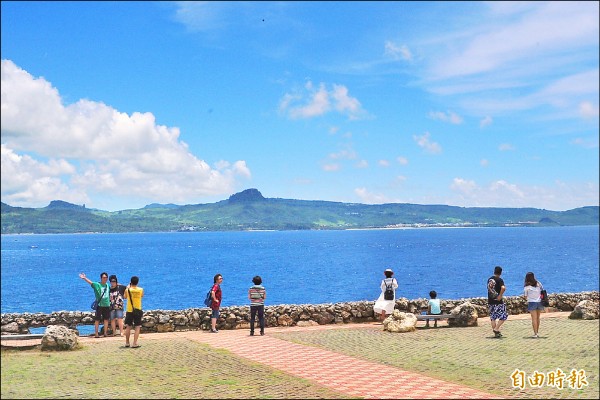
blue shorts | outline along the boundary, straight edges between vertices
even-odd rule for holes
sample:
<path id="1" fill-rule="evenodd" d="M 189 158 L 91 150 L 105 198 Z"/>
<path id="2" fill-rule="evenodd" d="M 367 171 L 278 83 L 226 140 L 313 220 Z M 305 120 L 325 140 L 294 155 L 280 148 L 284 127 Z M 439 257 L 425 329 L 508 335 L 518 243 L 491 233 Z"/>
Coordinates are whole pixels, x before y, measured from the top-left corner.
<path id="1" fill-rule="evenodd" d="M 111 310 L 110 316 L 110 320 L 118 319 L 122 319 L 124 314 L 124 310 L 122 309 L 118 310 Z"/>
<path id="2" fill-rule="evenodd" d="M 536 310 L 544 311 L 545 308 L 541 302 L 528 302 L 528 311 L 530 312 Z"/>
<path id="3" fill-rule="evenodd" d="M 218 319 L 220 315 L 220 313 L 219 309 L 213 309 L 211 314 L 211 318 L 213 318 Z"/>
<path id="4" fill-rule="evenodd" d="M 506 304 L 502 303 L 503 304 L 492 304 L 488 305 L 489 314 L 490 316 L 490 320 L 494 321 L 495 320 L 507 320 L 508 316 L 507 310 L 506 308 Z"/>

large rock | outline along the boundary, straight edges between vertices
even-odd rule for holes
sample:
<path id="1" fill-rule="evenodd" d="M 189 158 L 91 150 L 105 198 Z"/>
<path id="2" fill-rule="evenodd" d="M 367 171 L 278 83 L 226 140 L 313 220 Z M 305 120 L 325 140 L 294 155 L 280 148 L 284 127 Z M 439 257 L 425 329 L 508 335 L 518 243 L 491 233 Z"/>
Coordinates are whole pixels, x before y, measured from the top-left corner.
<path id="1" fill-rule="evenodd" d="M 600 313 L 599 304 L 597 301 L 589 300 L 583 300 L 577 304 L 573 312 L 569 315 L 569 319 L 582 319 L 586 320 L 599 319 Z"/>
<path id="2" fill-rule="evenodd" d="M 20 331 L 19 326 L 17 322 L 11 322 L 9 323 L 1 326 L 1 332 L 4 333 L 12 334 L 16 334 L 20 333 Z"/>
<path id="3" fill-rule="evenodd" d="M 398 310 L 394 310 L 394 312 L 390 316 L 385 319 L 383 323 L 384 327 L 384 331 L 395 332 L 393 333 L 411 332 L 416 330 L 417 319 L 415 315 L 411 313 L 402 312 Z"/>
<path id="4" fill-rule="evenodd" d="M 448 318 L 448 326 L 458 327 L 478 326 L 477 320 L 478 316 L 477 309 L 473 304 L 469 302 L 465 302 L 457 306 L 451 310 L 451 315 L 455 318 Z"/>
<path id="5" fill-rule="evenodd" d="M 284 314 L 278 317 L 277 320 L 278 325 L 283 326 L 291 326 L 295 323 L 294 322 L 290 316 Z"/>
<path id="6" fill-rule="evenodd" d="M 78 338 L 76 332 L 62 325 L 52 325 L 47 327 L 43 337 L 42 336 L 41 349 L 44 350 L 56 350 L 60 351 L 69 350 L 75 350 L 78 346 Z"/>

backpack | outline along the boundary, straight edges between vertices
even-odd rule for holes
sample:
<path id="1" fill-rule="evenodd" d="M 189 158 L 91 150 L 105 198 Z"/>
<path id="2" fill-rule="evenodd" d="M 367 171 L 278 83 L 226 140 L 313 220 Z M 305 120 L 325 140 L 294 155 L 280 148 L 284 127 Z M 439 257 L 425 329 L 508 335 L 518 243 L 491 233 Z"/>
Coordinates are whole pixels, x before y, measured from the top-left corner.
<path id="1" fill-rule="evenodd" d="M 211 307 L 212 305 L 213 300 L 212 297 L 212 286 L 211 288 L 206 295 L 205 300 L 204 298 L 204 303 L 207 307 Z"/>
<path id="2" fill-rule="evenodd" d="M 495 300 L 496 300 L 499 295 L 499 294 L 495 289 L 495 284 L 496 282 L 493 278 L 493 277 L 488 280 L 488 299 Z"/>
<path id="3" fill-rule="evenodd" d="M 386 288 L 384 294 L 384 300 L 394 300 L 393 279 L 392 278 L 392 283 L 389 285 L 386 284 Z"/>

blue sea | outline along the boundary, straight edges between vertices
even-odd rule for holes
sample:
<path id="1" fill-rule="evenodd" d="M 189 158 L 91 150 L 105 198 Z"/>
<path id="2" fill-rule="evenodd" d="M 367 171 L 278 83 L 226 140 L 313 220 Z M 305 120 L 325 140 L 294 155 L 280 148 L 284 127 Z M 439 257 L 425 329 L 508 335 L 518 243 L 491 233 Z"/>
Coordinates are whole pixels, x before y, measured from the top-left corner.
<path id="1" fill-rule="evenodd" d="M 101 272 L 118 275 L 120 283 L 127 284 L 132 275 L 137 275 L 144 290 L 143 308 L 171 310 L 199 307 L 217 272 L 223 275 L 223 306 L 247 305 L 247 288 L 252 285 L 253 276 L 260 275 L 267 290 L 267 305 L 282 304 L 328 303 L 377 299 L 380 292 L 379 286 L 385 268 L 392 268 L 400 286 L 396 296 L 412 299 L 428 297 L 429 290 L 436 290 L 440 298 L 454 299 L 486 296 L 484 283 L 496 265 L 502 266 L 508 295 L 521 295 L 525 273 L 532 270 L 550 293 L 599 290 L 599 226 L 529 228 L 520 227 L 451 229 L 437 228 L 382 230 L 208 232 L 97 234 L 1 235 L 1 313 L 18 312 L 89 311 L 94 297 L 91 287 L 77 276 L 83 271 L 92 281 L 98 281 Z"/>

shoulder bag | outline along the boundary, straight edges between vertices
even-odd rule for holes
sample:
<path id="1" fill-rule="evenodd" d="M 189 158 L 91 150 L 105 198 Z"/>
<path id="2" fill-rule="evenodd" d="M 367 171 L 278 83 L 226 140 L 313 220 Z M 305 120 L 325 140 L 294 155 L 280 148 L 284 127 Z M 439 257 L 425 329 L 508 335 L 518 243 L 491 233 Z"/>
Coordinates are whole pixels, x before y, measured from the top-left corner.
<path id="1" fill-rule="evenodd" d="M 544 307 L 549 307 L 549 300 L 548 298 L 547 291 L 541 286 L 540 296 L 541 302 Z"/>
<path id="2" fill-rule="evenodd" d="M 91 305 L 91 309 L 93 310 L 97 310 L 99 301 L 96 299 Z M 100 297 L 100 301 L 103 298 L 104 294 L 106 291 L 106 286 Z"/>
<path id="3" fill-rule="evenodd" d="M 134 306 L 132 297 L 131 293 L 129 289 L 127 289 L 129 294 L 128 302 L 129 301 L 130 301 L 133 312 L 133 316 L 141 318 L 143 315 L 143 311 L 140 309 L 136 309 Z"/>

